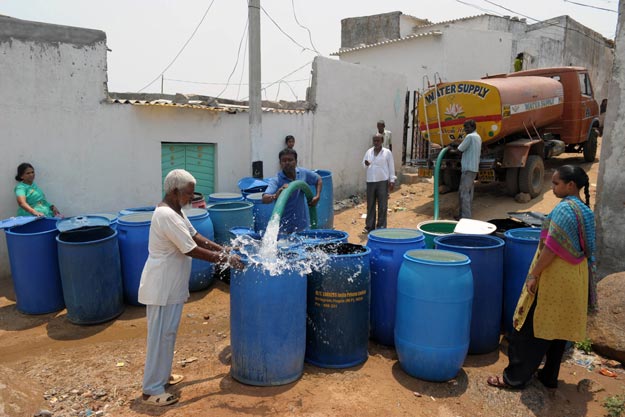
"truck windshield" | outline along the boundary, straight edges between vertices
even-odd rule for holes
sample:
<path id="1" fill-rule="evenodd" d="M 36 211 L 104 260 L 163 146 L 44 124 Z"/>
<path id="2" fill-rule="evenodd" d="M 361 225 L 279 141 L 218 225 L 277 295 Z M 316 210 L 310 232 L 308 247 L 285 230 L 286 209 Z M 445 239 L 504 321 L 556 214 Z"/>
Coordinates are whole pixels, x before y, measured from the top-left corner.
<path id="1" fill-rule="evenodd" d="M 592 89 L 590 81 L 590 79 L 587 73 L 579 73 L 578 75 L 579 79 L 581 94 L 587 96 L 592 96 Z"/>

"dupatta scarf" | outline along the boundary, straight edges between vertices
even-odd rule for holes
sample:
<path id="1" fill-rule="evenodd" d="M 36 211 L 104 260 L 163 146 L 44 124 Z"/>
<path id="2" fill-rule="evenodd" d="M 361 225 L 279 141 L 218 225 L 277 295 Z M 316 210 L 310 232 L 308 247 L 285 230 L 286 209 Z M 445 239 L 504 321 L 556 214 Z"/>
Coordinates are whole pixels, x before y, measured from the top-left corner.
<path id="1" fill-rule="evenodd" d="M 543 224 L 541 231 L 541 239 L 544 239 L 544 244 L 558 256 L 573 265 L 579 264 L 584 258 L 588 258 L 588 309 L 591 313 L 598 309 L 597 296 L 597 286 L 595 252 L 595 221 L 593 212 L 577 197 L 567 196 L 551 212 Z"/>

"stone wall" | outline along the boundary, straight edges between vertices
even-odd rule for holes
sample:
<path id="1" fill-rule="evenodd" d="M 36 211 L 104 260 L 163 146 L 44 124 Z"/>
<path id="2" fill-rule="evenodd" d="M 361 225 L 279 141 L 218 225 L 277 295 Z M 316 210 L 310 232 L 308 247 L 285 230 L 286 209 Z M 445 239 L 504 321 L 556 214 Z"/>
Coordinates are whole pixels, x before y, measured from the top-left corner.
<path id="1" fill-rule="evenodd" d="M 400 20 L 401 12 L 398 11 L 370 16 L 346 18 L 341 21 L 341 48 L 351 48 L 362 44 L 365 45 L 373 44 L 384 40 L 400 38 Z"/>
<path id="2" fill-rule="evenodd" d="M 598 265 L 601 277 L 616 272 L 625 271 L 625 169 L 625 137 L 623 133 L 625 129 L 625 31 L 623 27 L 625 23 L 625 0 L 619 0 L 619 18 L 614 63 L 608 99 L 609 103 L 606 119 L 600 159 L 599 173 L 597 187 L 597 202 L 596 206 L 598 245 Z"/>

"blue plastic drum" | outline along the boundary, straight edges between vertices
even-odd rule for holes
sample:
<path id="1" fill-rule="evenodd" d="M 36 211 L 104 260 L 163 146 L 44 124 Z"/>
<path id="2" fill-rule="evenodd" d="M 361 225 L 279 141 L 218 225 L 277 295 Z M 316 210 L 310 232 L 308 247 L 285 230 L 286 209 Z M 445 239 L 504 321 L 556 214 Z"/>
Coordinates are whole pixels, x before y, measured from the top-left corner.
<path id="1" fill-rule="evenodd" d="M 304 246 L 318 245 L 325 243 L 347 243 L 349 235 L 345 231 L 326 229 L 315 229 L 311 230 L 306 230 L 292 233 L 299 238 Z"/>
<path id="2" fill-rule="evenodd" d="M 138 300 L 138 291 L 142 272 L 148 256 L 149 231 L 153 212 L 148 211 L 120 216 L 118 219 L 118 238 L 124 290 L 124 297 L 127 303 L 134 305 L 142 305 Z"/>
<path id="3" fill-rule="evenodd" d="M 261 233 L 265 231 L 269 222 L 273 210 L 276 202 L 273 202 L 266 204 L 262 202 L 262 198 L 263 192 L 258 193 L 248 194 L 246 197 L 247 201 L 251 202 L 253 205 L 254 229 L 257 233 Z"/>
<path id="4" fill-rule="evenodd" d="M 302 375 L 306 346 L 306 294 L 307 278 L 294 271 L 286 271 L 274 277 L 261 266 L 250 266 L 243 270 L 231 269 L 230 294 L 230 316 L 232 359 L 231 375 L 238 381 L 249 385 L 268 386 L 287 384 L 296 380 Z M 292 254 L 298 259 L 302 255 Z"/>
<path id="5" fill-rule="evenodd" d="M 513 329 L 512 323 L 514 312 L 528 273 L 532 260 L 537 249 L 540 237 L 540 229 L 536 228 L 516 228 L 518 229 L 509 230 L 504 233 L 506 242 L 504 258 L 504 270 L 503 325 L 504 331 L 510 333 Z"/>
<path id="6" fill-rule="evenodd" d="M 119 216 L 122 216 L 130 214 L 139 213 L 152 212 L 154 211 L 156 207 L 154 206 L 141 206 L 143 207 L 138 207 L 123 209 L 119 211 Z"/>
<path id="7" fill-rule="evenodd" d="M 58 311 L 65 308 L 58 262 L 56 237 L 58 233 L 56 226 L 57 219 L 49 218 L 42 218 L 23 225 L 6 229 L 6 238 L 11 272 L 16 298 L 17 309 L 21 312 L 27 314 L 44 314 Z"/>
<path id="8" fill-rule="evenodd" d="M 429 381 L 446 381 L 455 377 L 461 368 L 469 348 L 473 291 L 473 283 L 469 258 L 465 255 L 454 252 L 439 250 L 424 249 L 407 251 L 398 276 L 397 295 L 397 310 L 395 332 L 395 344 L 400 364 L 403 370 L 411 376 Z"/>
<path id="9" fill-rule="evenodd" d="M 364 246 L 346 243 L 321 244 L 310 249 L 326 253 L 329 257 L 328 262 L 308 275 L 307 307 L 306 362 L 325 368 L 343 368 L 355 366 L 366 361 L 368 357 L 370 292 L 370 249 Z"/>
<path id="10" fill-rule="evenodd" d="M 105 212 L 101 213 L 92 213 L 84 215 L 86 216 L 91 216 L 104 217 L 108 219 L 109 221 L 109 225 L 112 229 L 117 230 L 117 226 L 118 214 L 112 213 Z"/>
<path id="11" fill-rule="evenodd" d="M 67 310 L 67 318 L 71 323 L 85 325 L 106 322 L 120 315 L 124 311 L 122 277 L 117 236 L 117 232 L 108 226 L 109 222 L 107 218 L 99 216 L 80 216 L 62 220 L 57 223 L 58 228 L 61 232 L 56 238 L 58 245 L 58 255 L 64 298 Z"/>
<path id="12" fill-rule="evenodd" d="M 490 352 L 498 348 L 501 325 L 503 298 L 503 273 L 504 241 L 498 237 L 486 235 L 449 235 L 436 237 L 434 241 L 437 249 L 447 250 L 464 254 L 471 260 L 471 269 L 473 277 L 474 291 L 471 325 L 471 332 L 469 350 L 469 354 L 481 354 Z"/>
<path id="13" fill-rule="evenodd" d="M 215 264 L 199 259 L 193 258 L 189 283 L 189 291 L 200 291 L 208 288 L 215 280 L 214 274 L 215 268 Z M 214 239 L 214 231 L 212 223 L 207 210 L 202 208 L 193 208 L 184 210 L 186 215 L 193 226 L 199 234 L 213 241 Z"/>
<path id="14" fill-rule="evenodd" d="M 322 189 L 319 201 L 317 207 L 317 218 L 318 216 L 317 227 L 320 229 L 332 229 L 334 226 L 334 210 L 333 187 L 332 172 L 327 170 L 314 170 L 322 178 Z M 310 186 L 314 196 L 316 193 L 316 186 Z"/>
<path id="15" fill-rule="evenodd" d="M 209 194 L 209 198 L 208 203 L 232 202 L 233 201 L 243 201 L 244 199 L 243 195 L 239 193 L 213 193 Z"/>
<path id="16" fill-rule="evenodd" d="M 229 244 L 230 240 L 230 229 L 237 227 L 254 228 L 253 210 L 253 204 L 249 202 L 241 201 L 235 202 L 225 202 L 209 204 L 207 208 L 214 227 L 215 238 L 215 242 L 221 245 Z"/>
<path id="17" fill-rule="evenodd" d="M 372 338 L 383 345 L 394 346 L 394 334 L 396 310 L 397 278 L 403 259 L 403 255 L 409 250 L 425 248 L 425 240 L 423 235 L 420 231 L 412 229 L 378 229 L 369 233 L 367 245 L 371 250 L 371 307 L 370 318 Z"/>

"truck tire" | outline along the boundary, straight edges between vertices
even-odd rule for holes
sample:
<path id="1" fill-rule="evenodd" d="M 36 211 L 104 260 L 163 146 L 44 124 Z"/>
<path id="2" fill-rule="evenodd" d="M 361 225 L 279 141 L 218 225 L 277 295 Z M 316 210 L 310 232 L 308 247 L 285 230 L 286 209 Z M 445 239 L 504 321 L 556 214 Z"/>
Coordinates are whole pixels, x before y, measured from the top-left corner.
<path id="1" fill-rule="evenodd" d="M 457 191 L 459 188 L 461 175 L 460 171 L 452 169 L 445 169 L 442 176 L 443 184 L 447 186 L 451 191 Z"/>
<path id="2" fill-rule="evenodd" d="M 542 158 L 537 155 L 530 155 L 524 167 L 519 169 L 519 188 L 520 192 L 527 193 L 533 198 L 537 197 L 542 191 L 544 175 L 544 164 Z"/>
<path id="3" fill-rule="evenodd" d="M 595 161 L 598 144 L 597 140 L 599 133 L 597 129 L 593 127 L 590 132 L 587 140 L 583 146 L 583 157 L 586 162 L 593 162 Z"/>
<path id="4" fill-rule="evenodd" d="M 516 196 L 519 191 L 519 168 L 508 168 L 505 172 L 505 191 L 506 195 L 511 196 Z"/>

